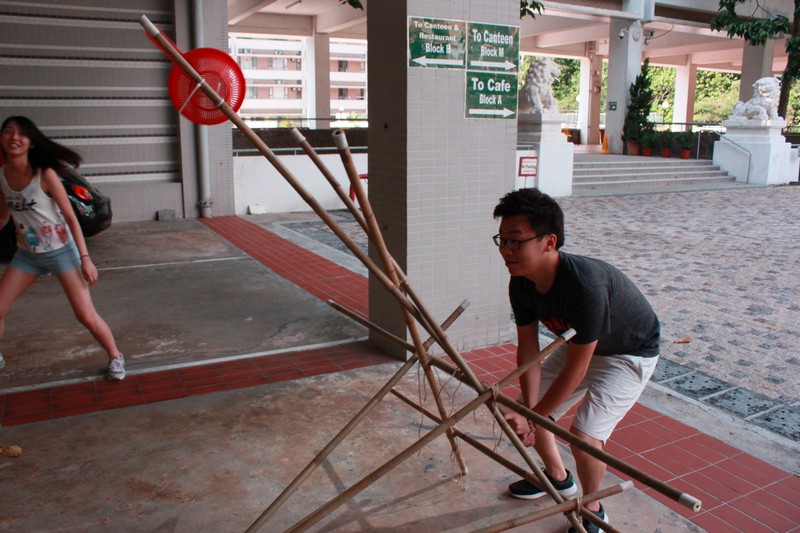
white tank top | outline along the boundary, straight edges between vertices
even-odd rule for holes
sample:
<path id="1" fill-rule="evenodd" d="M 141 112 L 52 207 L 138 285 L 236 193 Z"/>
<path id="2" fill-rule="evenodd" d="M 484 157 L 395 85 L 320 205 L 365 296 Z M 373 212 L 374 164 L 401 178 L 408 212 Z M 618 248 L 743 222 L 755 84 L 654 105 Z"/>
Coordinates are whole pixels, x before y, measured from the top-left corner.
<path id="1" fill-rule="evenodd" d="M 61 212 L 53 199 L 44 192 L 41 186 L 41 169 L 37 170 L 32 181 L 23 189 L 17 192 L 8 185 L 3 166 L 0 170 L 0 185 L 5 196 L 5 202 L 11 212 L 16 229 L 18 247 L 32 253 L 41 253 L 56 250 L 68 244 L 72 238 L 70 231 Z"/>

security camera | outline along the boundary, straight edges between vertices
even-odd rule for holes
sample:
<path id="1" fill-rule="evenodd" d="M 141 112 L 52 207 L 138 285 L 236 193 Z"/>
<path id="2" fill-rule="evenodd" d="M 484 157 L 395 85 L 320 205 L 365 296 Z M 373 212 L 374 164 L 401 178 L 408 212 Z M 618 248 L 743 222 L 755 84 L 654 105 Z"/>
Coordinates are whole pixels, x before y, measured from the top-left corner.
<path id="1" fill-rule="evenodd" d="M 624 39 L 626 33 L 624 29 L 620 31 L 619 35 L 619 39 L 622 40 Z"/>

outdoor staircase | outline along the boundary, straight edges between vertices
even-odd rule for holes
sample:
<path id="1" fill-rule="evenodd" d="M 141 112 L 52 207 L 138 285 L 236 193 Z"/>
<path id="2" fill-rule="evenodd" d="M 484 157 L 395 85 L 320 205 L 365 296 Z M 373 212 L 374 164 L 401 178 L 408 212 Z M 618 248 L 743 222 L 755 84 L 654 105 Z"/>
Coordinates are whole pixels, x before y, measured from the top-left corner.
<path id="1" fill-rule="evenodd" d="M 663 192 L 700 190 L 737 187 L 736 179 L 708 160 L 649 157 L 580 157 L 576 156 L 573 168 L 573 196 L 613 195 L 631 193 Z"/>

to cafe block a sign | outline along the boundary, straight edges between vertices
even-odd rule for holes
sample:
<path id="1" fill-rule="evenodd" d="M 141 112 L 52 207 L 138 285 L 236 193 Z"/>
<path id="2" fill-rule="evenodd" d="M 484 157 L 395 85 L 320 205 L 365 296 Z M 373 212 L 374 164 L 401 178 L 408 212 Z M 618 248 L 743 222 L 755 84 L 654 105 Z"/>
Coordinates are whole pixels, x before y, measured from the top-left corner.
<path id="1" fill-rule="evenodd" d="M 516 118 L 518 89 L 517 75 L 519 60 L 519 26 L 505 26 L 452 20 L 409 17 L 408 28 L 408 58 L 410 67 L 465 69 L 465 118 Z"/>

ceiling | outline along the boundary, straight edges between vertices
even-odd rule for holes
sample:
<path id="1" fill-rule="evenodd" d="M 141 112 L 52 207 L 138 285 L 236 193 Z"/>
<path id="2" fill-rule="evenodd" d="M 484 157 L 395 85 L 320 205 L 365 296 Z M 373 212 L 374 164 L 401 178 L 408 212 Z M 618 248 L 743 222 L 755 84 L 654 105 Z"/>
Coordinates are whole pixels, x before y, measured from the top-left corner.
<path id="1" fill-rule="evenodd" d="M 741 72 L 743 44 L 742 39 L 729 39 L 725 33 L 712 32 L 707 23 L 713 11 L 693 11 L 689 8 L 679 6 L 682 0 L 675 0 L 676 8 L 661 9 L 658 4 L 652 21 L 644 23 L 645 53 L 653 65 L 678 65 L 695 64 L 698 69 Z M 315 31 L 338 37 L 366 39 L 367 0 L 360 0 L 365 7 L 363 11 L 341 4 L 341 0 L 229 0 L 229 31 L 300 35 Z M 522 53 L 569 57 L 584 57 L 587 43 L 595 42 L 598 55 L 607 57 L 610 38 L 620 38 L 609 35 L 611 18 L 635 19 L 626 12 L 565 3 L 545 2 L 545 12 L 534 19 L 527 17 L 520 20 L 521 49 Z M 784 71 L 786 62 L 783 39 L 774 42 L 773 74 Z M 716 7 L 716 2 L 698 1 L 687 3 Z M 583 2 L 598 5 L 599 2 Z"/>

